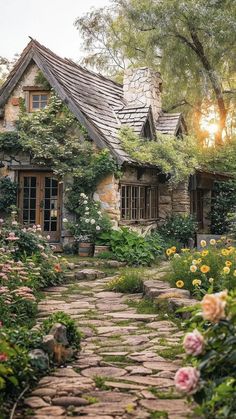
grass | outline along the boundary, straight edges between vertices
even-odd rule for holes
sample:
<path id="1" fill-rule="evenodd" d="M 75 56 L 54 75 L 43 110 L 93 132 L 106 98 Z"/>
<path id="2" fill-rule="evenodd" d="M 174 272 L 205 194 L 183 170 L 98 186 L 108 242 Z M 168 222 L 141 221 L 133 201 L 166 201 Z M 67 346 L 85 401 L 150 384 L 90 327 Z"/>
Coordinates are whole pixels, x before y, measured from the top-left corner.
<path id="1" fill-rule="evenodd" d="M 139 301 L 135 301 L 131 300 L 130 299 L 126 300 L 126 303 L 129 307 L 136 308 L 138 314 L 159 314 L 159 309 L 156 303 L 147 298 L 144 298 Z"/>
<path id="2" fill-rule="evenodd" d="M 103 361 L 109 363 L 115 364 L 119 364 L 119 366 L 123 366 L 134 365 L 135 363 L 136 362 L 130 359 L 126 357 L 128 356 L 122 355 L 112 355 L 112 352 L 111 355 L 107 355 L 103 356 Z"/>
<path id="3" fill-rule="evenodd" d="M 143 291 L 143 271 L 142 269 L 134 268 L 125 268 L 120 270 L 120 274 L 118 278 L 116 278 L 109 282 L 107 285 L 108 290 L 113 291 L 124 293 L 142 293 Z"/>
<path id="4" fill-rule="evenodd" d="M 158 355 L 159 355 L 170 360 L 175 360 L 177 355 L 183 354 L 184 351 L 183 350 L 182 345 L 178 345 L 176 346 L 170 347 L 160 350 L 157 351 Z M 161 342 L 160 345 L 162 345 Z"/>
<path id="5" fill-rule="evenodd" d="M 101 390 L 108 390 L 109 388 L 109 387 L 105 385 L 106 378 L 102 377 L 97 375 L 98 376 L 94 376 L 93 379 L 97 388 Z"/>
<path id="6" fill-rule="evenodd" d="M 175 399 L 182 398 L 182 396 L 175 393 L 174 392 L 173 390 L 167 391 L 159 391 L 155 388 L 157 387 L 149 387 L 148 389 L 156 398 L 161 399 Z"/>
<path id="7" fill-rule="evenodd" d="M 154 411 L 150 412 L 150 419 L 168 419 L 168 413 L 165 411 Z"/>

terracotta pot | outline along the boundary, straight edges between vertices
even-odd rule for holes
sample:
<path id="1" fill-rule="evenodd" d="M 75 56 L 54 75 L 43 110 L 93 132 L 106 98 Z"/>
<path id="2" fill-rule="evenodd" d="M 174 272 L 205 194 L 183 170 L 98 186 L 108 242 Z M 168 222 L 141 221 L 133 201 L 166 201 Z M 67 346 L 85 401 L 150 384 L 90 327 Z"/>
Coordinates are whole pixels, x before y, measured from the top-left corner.
<path id="1" fill-rule="evenodd" d="M 79 246 L 78 255 L 81 257 L 92 257 L 94 253 L 94 247 L 93 243 L 87 242 L 81 242 L 80 244 L 79 242 Z"/>
<path id="2" fill-rule="evenodd" d="M 106 245 L 95 245 L 94 256 L 96 256 L 104 252 L 108 252 L 110 249 L 110 247 Z"/>

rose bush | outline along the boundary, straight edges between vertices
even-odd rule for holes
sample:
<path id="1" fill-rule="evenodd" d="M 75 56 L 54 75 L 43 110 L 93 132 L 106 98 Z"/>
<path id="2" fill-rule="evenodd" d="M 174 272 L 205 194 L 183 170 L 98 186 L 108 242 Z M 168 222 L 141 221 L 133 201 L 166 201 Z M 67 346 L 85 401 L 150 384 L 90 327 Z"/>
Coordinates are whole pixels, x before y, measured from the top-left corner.
<path id="1" fill-rule="evenodd" d="M 173 247 L 166 250 L 166 255 L 171 261 L 171 266 L 170 281 L 173 286 L 188 289 L 197 299 L 201 299 L 206 293 L 217 292 L 226 289 L 236 289 L 236 249 L 229 240 L 223 238 L 217 241 L 212 239 L 207 243 L 203 240 L 201 243 L 201 250 L 182 249 L 180 253 L 176 253 L 176 248 Z"/>
<path id="2" fill-rule="evenodd" d="M 228 418 L 232 418 L 236 417 L 236 406 L 235 402 L 236 394 L 236 370 L 235 366 L 236 358 L 236 291 L 228 292 L 224 291 L 216 294 L 205 295 L 200 305 L 193 309 L 193 317 L 187 322 L 190 330 L 186 335 L 184 339 L 183 344 L 187 356 L 186 360 L 189 366 L 184 367 L 177 371 L 175 378 L 176 389 L 182 393 L 191 396 L 198 405 L 196 411 L 197 417 L 205 417 L 209 419 Z"/>

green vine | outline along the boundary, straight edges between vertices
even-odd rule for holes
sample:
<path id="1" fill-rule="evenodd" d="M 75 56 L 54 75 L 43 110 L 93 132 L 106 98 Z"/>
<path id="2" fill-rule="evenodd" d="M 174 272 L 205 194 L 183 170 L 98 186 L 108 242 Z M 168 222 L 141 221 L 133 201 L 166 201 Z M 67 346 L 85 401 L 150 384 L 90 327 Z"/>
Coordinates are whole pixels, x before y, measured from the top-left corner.
<path id="1" fill-rule="evenodd" d="M 197 152 L 197 145 L 193 138 L 187 137 L 181 138 L 179 139 L 174 136 L 168 135 L 162 135 L 158 133 L 158 139 L 148 141 L 143 139 L 136 135 L 132 129 L 128 127 L 123 127 L 120 131 L 120 139 L 125 150 L 130 156 L 140 162 L 154 165 L 160 168 L 162 172 L 171 174 L 170 181 L 172 184 L 176 184 L 182 181 L 187 180 L 190 174 L 193 174 L 198 165 Z"/>
<path id="2" fill-rule="evenodd" d="M 107 149 L 99 150 L 95 149 L 93 142 L 89 140 L 86 130 L 57 96 L 52 91 L 48 106 L 40 111 L 32 113 L 27 113 L 24 106 L 20 106 L 20 115 L 17 124 L 17 130 L 13 132 L 0 133 L 0 151 L 11 153 L 21 150 L 29 154 L 33 162 L 40 166 L 48 167 L 61 179 L 70 176 L 72 180 L 68 193 L 67 200 L 67 205 L 69 210 L 76 212 L 78 206 L 79 196 L 82 191 L 91 197 L 99 182 L 107 175 L 111 173 L 118 173 L 118 169 L 117 165 Z"/>
<path id="3" fill-rule="evenodd" d="M 51 90 L 51 87 L 49 83 L 42 72 L 40 71 L 39 70 L 35 78 L 35 84 L 41 86 L 46 90 Z"/>
<path id="4" fill-rule="evenodd" d="M 0 213 L 3 214 L 8 214 L 12 211 L 12 207 L 16 205 L 17 197 L 17 183 L 14 182 L 7 176 L 0 179 Z"/>

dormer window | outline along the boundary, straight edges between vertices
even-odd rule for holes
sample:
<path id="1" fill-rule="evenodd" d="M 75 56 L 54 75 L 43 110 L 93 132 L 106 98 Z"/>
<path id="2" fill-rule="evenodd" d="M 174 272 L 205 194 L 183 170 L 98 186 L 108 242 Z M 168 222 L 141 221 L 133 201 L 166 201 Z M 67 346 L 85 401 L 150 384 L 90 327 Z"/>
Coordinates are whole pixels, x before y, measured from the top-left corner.
<path id="1" fill-rule="evenodd" d="M 151 126 L 149 118 L 148 118 L 145 123 L 143 128 L 142 133 L 143 138 L 147 139 L 148 140 L 154 140 L 155 136 L 155 135 Z"/>
<path id="2" fill-rule="evenodd" d="M 35 112 L 45 108 L 47 106 L 49 98 L 49 92 L 47 91 L 30 91 L 29 100 L 29 108 L 30 112 Z"/>

